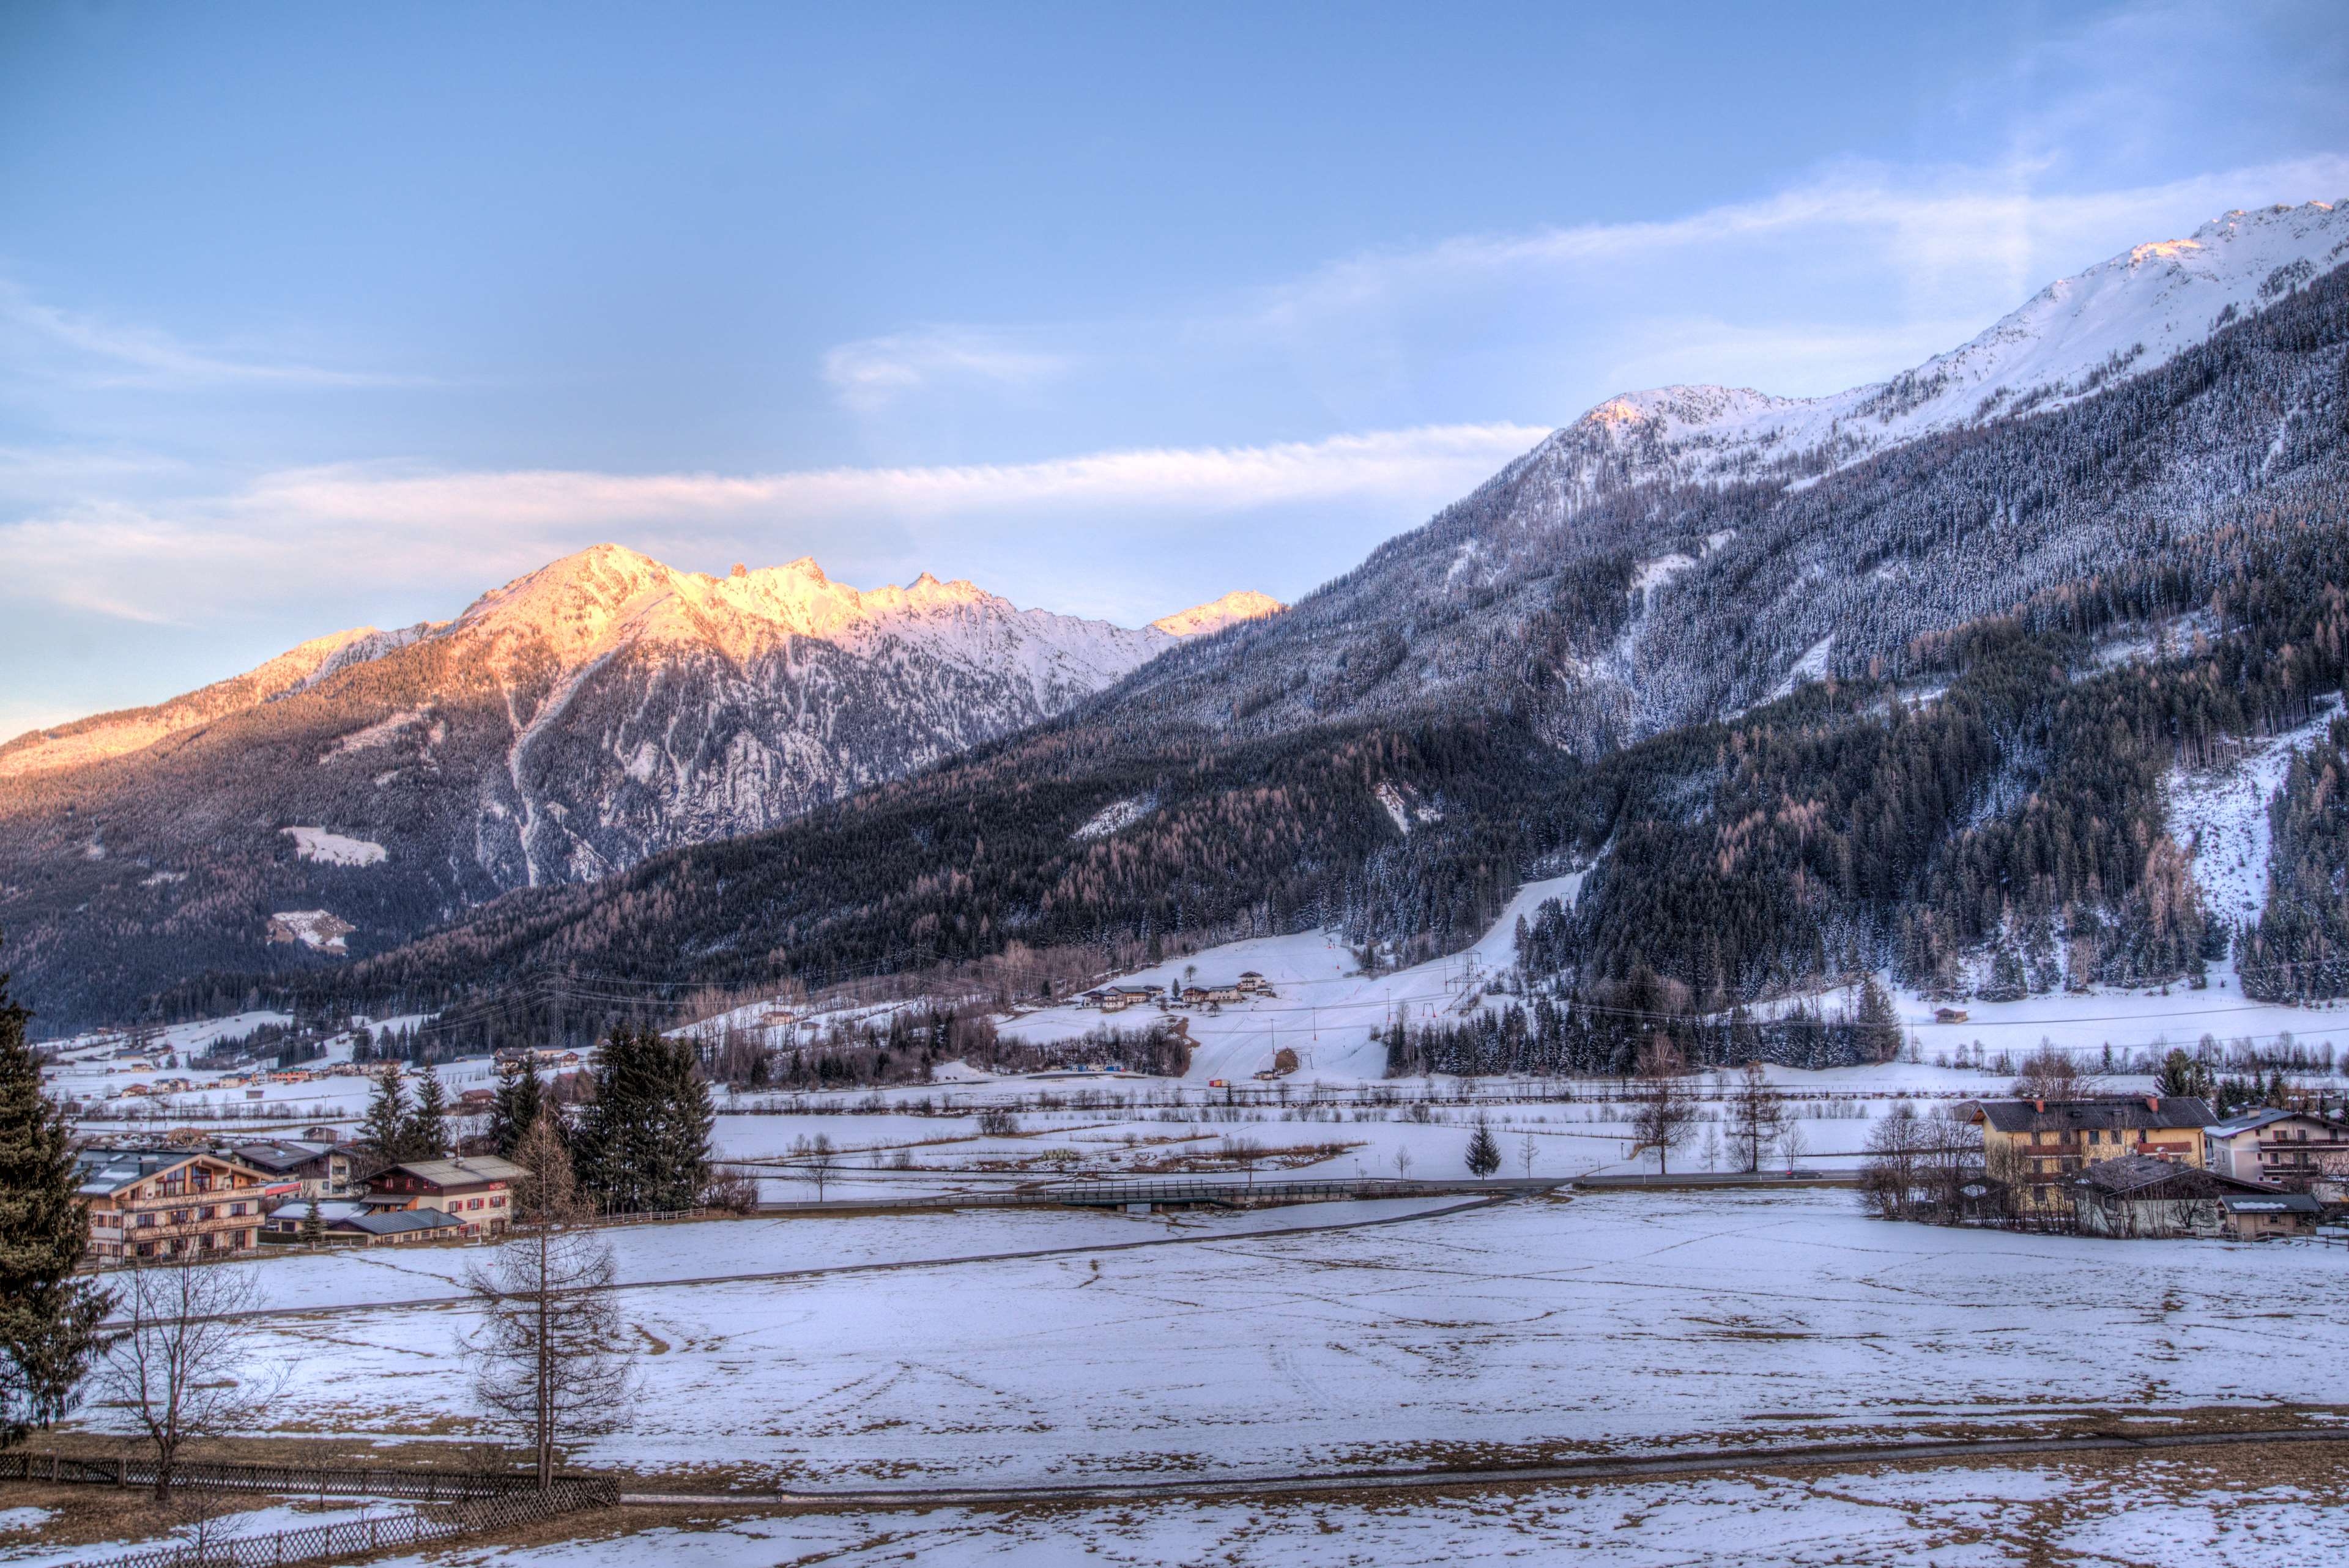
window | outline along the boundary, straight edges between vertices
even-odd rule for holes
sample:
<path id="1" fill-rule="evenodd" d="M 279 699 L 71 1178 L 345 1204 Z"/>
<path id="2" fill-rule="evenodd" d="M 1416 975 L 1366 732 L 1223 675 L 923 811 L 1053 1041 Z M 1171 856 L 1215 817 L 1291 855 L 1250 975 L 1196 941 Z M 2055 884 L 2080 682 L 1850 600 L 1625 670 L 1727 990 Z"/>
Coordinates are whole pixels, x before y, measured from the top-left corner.
<path id="1" fill-rule="evenodd" d="M 150 1212 L 140 1213 L 137 1217 L 137 1224 L 140 1227 L 152 1227 L 156 1222 L 156 1215 Z"/>
<path id="2" fill-rule="evenodd" d="M 489 1206 L 493 1209 L 505 1206 L 506 1199 L 502 1193 L 491 1197 L 489 1201 Z"/>
<path id="3" fill-rule="evenodd" d="M 229 1215 L 233 1217 L 241 1216 L 246 1212 L 244 1202 L 235 1202 L 228 1205 L 227 1212 Z"/>
<path id="4" fill-rule="evenodd" d="M 205 1206 L 198 1209 L 196 1217 L 199 1222 L 207 1222 L 215 1218 L 216 1211 L 213 1206 Z"/>

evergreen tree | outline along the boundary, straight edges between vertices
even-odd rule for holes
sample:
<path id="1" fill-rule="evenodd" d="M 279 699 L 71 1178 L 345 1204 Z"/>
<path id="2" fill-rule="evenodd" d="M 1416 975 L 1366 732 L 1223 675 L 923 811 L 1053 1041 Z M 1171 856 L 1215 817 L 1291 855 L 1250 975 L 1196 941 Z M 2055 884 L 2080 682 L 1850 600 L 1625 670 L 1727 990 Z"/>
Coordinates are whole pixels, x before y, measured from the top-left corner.
<path id="1" fill-rule="evenodd" d="M 402 1161 L 421 1161 L 445 1159 L 450 1148 L 444 1119 L 449 1109 L 445 1087 L 429 1066 L 422 1072 L 416 1102 L 402 1131 Z"/>
<path id="2" fill-rule="evenodd" d="M 375 1086 L 356 1140 L 357 1146 L 382 1163 L 395 1163 L 406 1158 L 406 1140 L 409 1121 L 407 1096 L 397 1063 L 386 1063 L 376 1075 Z"/>
<path id="3" fill-rule="evenodd" d="M 649 1027 L 621 1026 L 601 1046 L 591 1078 L 594 1095 L 582 1116 L 573 1143 L 579 1185 L 608 1213 L 685 1209 L 695 1205 L 707 1181 L 714 1115 L 706 1081 L 699 1076 L 696 1054 L 690 1043 L 667 1040 Z"/>
<path id="4" fill-rule="evenodd" d="M 322 1198 L 314 1196 L 307 1201 L 305 1211 L 300 1224 L 300 1238 L 305 1247 L 314 1250 L 323 1243 L 324 1236 L 323 1217 L 321 1212 Z"/>
<path id="5" fill-rule="evenodd" d="M 2210 1095 L 2213 1088 L 2212 1076 L 2209 1068 L 2182 1049 L 2173 1048 L 2168 1054 L 2154 1081 L 2157 1091 L 2164 1097 L 2189 1097 L 2204 1098 Z"/>
<path id="6" fill-rule="evenodd" d="M 491 1133 L 497 1153 L 510 1160 L 544 1108 L 543 1088 L 533 1065 L 526 1056 L 507 1059 L 499 1068 L 501 1081 L 492 1110 Z"/>
<path id="7" fill-rule="evenodd" d="M 1498 1170 L 1502 1161 L 1501 1152 L 1489 1125 L 1480 1119 L 1475 1126 L 1465 1152 L 1465 1163 L 1470 1172 L 1481 1181 L 1489 1177 Z"/>
<path id="8" fill-rule="evenodd" d="M 0 975 L 0 1446 L 16 1442 L 33 1427 L 45 1427 L 73 1409 L 98 1345 L 97 1325 L 112 1304 L 112 1294 L 72 1274 L 88 1242 L 88 1220 L 77 1194 L 78 1181 L 65 1118 L 42 1089 L 37 1061 L 24 1039 L 28 1013 L 8 999 L 5 975 Z"/>
<path id="9" fill-rule="evenodd" d="M 1871 973 L 1862 984 L 1856 1021 L 1857 1043 L 1865 1061 L 1888 1062 L 1897 1058 L 1903 1037 L 1897 1009 L 1883 984 Z"/>

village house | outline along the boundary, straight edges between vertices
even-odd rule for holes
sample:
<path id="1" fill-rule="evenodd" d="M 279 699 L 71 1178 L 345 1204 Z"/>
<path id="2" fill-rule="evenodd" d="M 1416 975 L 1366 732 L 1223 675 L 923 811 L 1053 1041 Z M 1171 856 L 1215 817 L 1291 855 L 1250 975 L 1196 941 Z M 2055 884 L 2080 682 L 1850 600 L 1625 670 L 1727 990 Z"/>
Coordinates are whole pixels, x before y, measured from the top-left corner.
<path id="1" fill-rule="evenodd" d="M 2131 1154 L 2199 1168 L 2203 1161 L 2202 1130 L 2213 1119 L 2208 1102 L 2200 1098 L 2141 1096 L 2066 1100 L 2024 1099 L 1974 1101 L 1961 1108 L 1961 1117 L 1982 1129 L 1985 1171 L 2013 1188 L 2027 1210 L 2060 1210 L 2071 1203 L 2069 1182 L 2089 1165 Z"/>
<path id="2" fill-rule="evenodd" d="M 302 1198 L 273 1209 L 264 1225 L 264 1235 L 274 1244 L 299 1241 L 313 1204 L 318 1209 L 321 1240 L 329 1245 L 372 1245 L 458 1240 L 470 1233 L 463 1220 L 440 1209 L 393 1209 L 378 1207 L 365 1202 Z"/>
<path id="3" fill-rule="evenodd" d="M 495 1234 L 510 1223 L 510 1184 L 528 1174 L 522 1167 L 496 1156 L 465 1156 L 442 1160 L 414 1161 L 389 1166 L 368 1179 L 366 1202 L 382 1211 L 437 1211 L 454 1216 L 463 1224 L 465 1235 Z"/>
<path id="4" fill-rule="evenodd" d="M 273 1177 L 271 1193 L 299 1198 L 339 1197 L 349 1191 L 350 1156 L 333 1143 L 272 1140 L 238 1145 L 229 1150 L 232 1157 Z"/>
<path id="5" fill-rule="evenodd" d="M 2069 1182 L 2078 1227 L 2086 1234 L 2137 1238 L 2205 1236 L 2251 1241 L 2312 1233 L 2321 1207 L 2309 1196 L 2164 1159 L 2131 1154 L 2093 1162 Z"/>
<path id="6" fill-rule="evenodd" d="M 92 1222 L 88 1253 L 93 1259 L 155 1258 L 244 1252 L 254 1248 L 269 1175 L 233 1158 L 203 1150 L 98 1147 L 76 1152 L 79 1193 Z"/>
<path id="7" fill-rule="evenodd" d="M 2322 1187 L 2331 1191 L 2349 1180 L 2349 1123 L 2308 1111 L 2261 1109 L 2216 1122 L 2204 1128 L 2205 1165 L 2231 1177 L 2268 1182 L 2293 1191 L 2307 1192 Z"/>
<path id="8" fill-rule="evenodd" d="M 1251 970 L 1242 972 L 1237 980 L 1237 988 L 1243 992 L 1261 992 L 1268 989 L 1268 983 L 1260 972 Z"/>

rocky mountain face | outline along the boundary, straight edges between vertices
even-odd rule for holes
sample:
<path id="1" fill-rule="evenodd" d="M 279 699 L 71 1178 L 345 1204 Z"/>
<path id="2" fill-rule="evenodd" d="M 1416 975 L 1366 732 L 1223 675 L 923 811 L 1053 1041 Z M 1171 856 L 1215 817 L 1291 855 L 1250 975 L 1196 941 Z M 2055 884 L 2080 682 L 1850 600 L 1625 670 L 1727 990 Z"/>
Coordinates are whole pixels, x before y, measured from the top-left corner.
<path id="1" fill-rule="evenodd" d="M 0 749 L 0 921 L 11 968 L 54 1008 L 63 995 L 121 997 L 200 965 L 266 969 L 382 949 L 508 890 L 605 877 L 665 848 L 769 829 L 818 805 L 1060 713 L 1183 641 L 1279 607 L 1260 595 L 1235 594 L 1138 630 L 1016 607 L 964 582 L 860 591 L 830 582 L 812 561 L 717 577 L 681 572 L 613 544 L 562 560 L 482 596 L 454 621 L 388 633 L 364 629 L 309 642 L 253 672 L 164 704 L 26 736 Z M 62 992 L 41 985 L 69 955 L 75 977 Z"/>
<path id="2" fill-rule="evenodd" d="M 1613 400 L 1284 614 L 1174 648 L 1055 720 L 763 835 L 664 854 L 607 882 L 516 895 L 339 980 L 379 1006 L 489 998 L 490 1016 L 549 1027 L 526 989 L 549 973 L 595 973 L 657 996 L 681 976 L 740 985 L 942 965 L 1060 962 L 1072 975 L 1178 944 L 1337 923 L 1351 939 L 1422 955 L 1468 941 L 1528 873 L 1597 861 L 1579 914 L 1547 944 L 1551 973 L 1600 990 L 1644 975 L 1644 999 L 1750 1000 L 1856 962 L 1889 963 L 1920 984 L 1965 971 L 1984 947 L 2074 954 L 2023 971 L 2136 980 L 2178 973 L 2227 934 L 2197 913 L 2159 803 L 2162 771 L 2184 751 L 2307 722 L 2349 648 L 2349 213 L 2321 204 L 2230 217 L 2059 284 L 1965 348 L 1878 387 L 1806 403 L 1685 391 Z"/>

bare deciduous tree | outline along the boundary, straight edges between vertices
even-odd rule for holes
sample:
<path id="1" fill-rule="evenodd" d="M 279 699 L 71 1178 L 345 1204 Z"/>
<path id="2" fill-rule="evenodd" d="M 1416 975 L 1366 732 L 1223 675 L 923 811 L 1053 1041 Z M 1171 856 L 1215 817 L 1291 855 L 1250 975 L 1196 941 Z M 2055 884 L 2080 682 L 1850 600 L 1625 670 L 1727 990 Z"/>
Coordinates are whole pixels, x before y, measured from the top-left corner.
<path id="1" fill-rule="evenodd" d="M 2085 1068 L 2068 1054 L 2044 1038 L 2039 1047 L 2021 1063 L 2011 1090 L 2016 1098 L 2028 1099 L 2069 1100 L 2093 1097 L 2102 1082 L 2099 1075 Z"/>
<path id="2" fill-rule="evenodd" d="M 827 1134 L 819 1131 L 812 1139 L 805 1137 L 795 1138 L 790 1150 L 802 1179 L 813 1182 L 817 1202 L 823 1202 L 825 1186 L 833 1174 L 838 1165 L 838 1153 Z"/>
<path id="3" fill-rule="evenodd" d="M 1657 1151 L 1660 1173 L 1669 1173 L 1669 1153 L 1687 1140 L 1699 1112 L 1686 1080 L 1686 1062 L 1678 1048 L 1668 1037 L 1659 1037 L 1641 1048 L 1637 1064 L 1631 1121 L 1636 1144 Z"/>
<path id="4" fill-rule="evenodd" d="M 117 1326 L 97 1374 L 100 1399 L 126 1412 L 153 1452 L 156 1467 L 153 1492 L 158 1502 L 169 1501 L 181 1450 L 189 1439 L 221 1437 L 243 1429 L 261 1415 L 276 1391 L 276 1384 L 252 1377 L 243 1364 L 244 1328 L 237 1316 L 253 1309 L 258 1298 L 257 1276 L 248 1267 L 197 1260 L 193 1253 L 163 1260 L 130 1259 L 128 1282 L 120 1287 Z"/>
<path id="5" fill-rule="evenodd" d="M 516 1148 L 515 1160 L 532 1172 L 515 1226 L 487 1263 L 469 1270 L 468 1285 L 482 1310 L 481 1321 L 466 1337 L 465 1347 L 474 1364 L 476 1398 L 492 1415 L 528 1434 L 533 1449 L 540 1487 L 552 1484 L 554 1448 L 560 1439 L 610 1430 L 626 1414 L 631 1390 L 633 1352 L 612 1295 L 616 1271 L 610 1246 L 586 1223 L 587 1212 L 574 1188 L 568 1154 L 543 1115 Z"/>
<path id="6" fill-rule="evenodd" d="M 1727 1103 L 1728 1123 L 1726 1141 L 1740 1168 L 1749 1173 L 1759 1171 L 1764 1155 L 1775 1146 L 1785 1125 L 1785 1098 L 1769 1081 L 1764 1064 L 1750 1060 L 1733 1086 Z"/>

